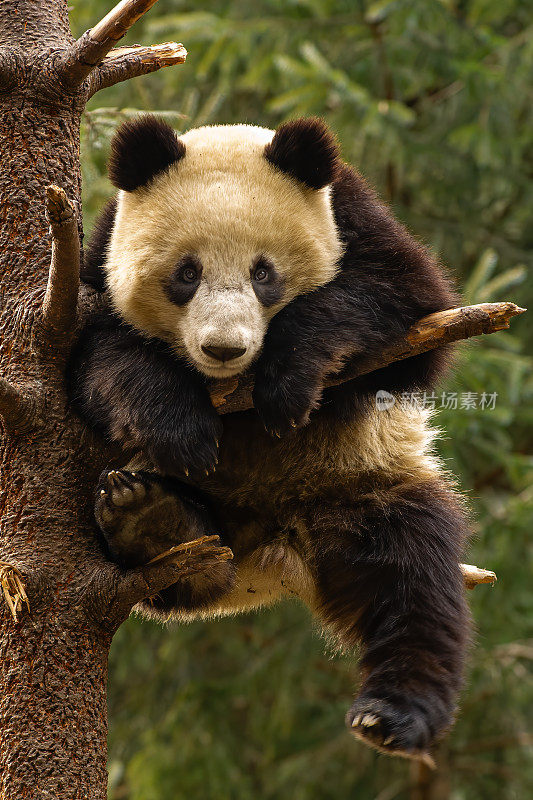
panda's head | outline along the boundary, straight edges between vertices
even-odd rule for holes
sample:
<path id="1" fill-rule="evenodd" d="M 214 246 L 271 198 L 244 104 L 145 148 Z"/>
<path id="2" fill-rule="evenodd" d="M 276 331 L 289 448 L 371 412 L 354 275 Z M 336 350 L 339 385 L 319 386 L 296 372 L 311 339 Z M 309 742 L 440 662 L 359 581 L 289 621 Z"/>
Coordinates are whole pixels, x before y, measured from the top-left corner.
<path id="1" fill-rule="evenodd" d="M 276 132 L 247 125 L 214 126 L 195 129 L 178 138 L 168 124 L 150 116 L 123 125 L 114 137 L 110 162 L 110 179 L 119 189 L 116 215 L 105 264 L 106 282 L 119 315 L 138 330 L 164 340 L 206 376 L 223 378 L 244 371 L 260 352 L 268 325 L 273 316 L 294 298 L 330 281 L 336 273 L 342 248 L 333 213 L 329 185 L 334 178 L 339 158 L 335 140 L 321 120 L 305 119 L 283 124 Z"/>

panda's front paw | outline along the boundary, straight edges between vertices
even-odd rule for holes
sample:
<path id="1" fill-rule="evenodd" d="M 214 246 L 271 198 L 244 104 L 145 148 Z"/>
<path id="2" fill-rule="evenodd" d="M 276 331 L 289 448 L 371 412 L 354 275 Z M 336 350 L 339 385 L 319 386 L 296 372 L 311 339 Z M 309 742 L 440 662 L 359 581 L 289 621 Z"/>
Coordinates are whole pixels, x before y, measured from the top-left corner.
<path id="1" fill-rule="evenodd" d="M 200 410 L 180 417 L 167 426 L 162 436 L 155 435 L 145 443 L 145 449 L 157 467 L 162 473 L 179 477 L 202 478 L 215 470 L 218 462 L 219 443 L 222 433 L 222 421 L 213 408 L 208 414 Z"/>
<path id="2" fill-rule="evenodd" d="M 311 412 L 319 407 L 323 387 L 321 381 L 309 373 L 305 374 L 300 370 L 287 368 L 283 370 L 277 365 L 263 365 L 259 364 L 256 373 L 253 394 L 254 405 L 260 416 L 266 429 L 271 435 L 281 437 L 294 430 L 300 428 L 309 422 Z"/>

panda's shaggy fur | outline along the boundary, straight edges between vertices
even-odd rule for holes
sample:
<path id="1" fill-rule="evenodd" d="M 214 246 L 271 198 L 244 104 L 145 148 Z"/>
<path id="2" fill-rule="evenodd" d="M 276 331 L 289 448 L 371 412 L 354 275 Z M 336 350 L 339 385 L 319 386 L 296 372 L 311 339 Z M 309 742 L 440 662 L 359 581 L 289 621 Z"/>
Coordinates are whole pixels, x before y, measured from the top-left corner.
<path id="1" fill-rule="evenodd" d="M 296 120 L 271 131 L 244 125 L 199 128 L 177 139 L 165 123 L 148 117 L 123 125 L 114 140 L 110 174 L 120 192 L 97 225 L 85 264 L 85 278 L 105 291 L 112 305 L 86 328 L 74 352 L 70 377 L 71 394 L 83 416 L 106 436 L 140 452 L 138 467 L 104 475 L 97 494 L 96 517 L 112 556 L 125 565 L 142 564 L 175 543 L 217 531 L 234 552 L 236 559 L 167 589 L 145 606 L 148 613 L 185 619 L 231 613 L 295 595 L 307 603 L 341 648 L 361 647 L 362 686 L 346 720 L 356 735 L 384 751 L 420 758 L 452 722 L 468 636 L 468 617 L 459 565 L 466 527 L 461 503 L 432 452 L 426 412 L 398 402 L 399 392 L 430 389 L 446 364 L 446 352 L 433 351 L 377 371 L 335 389 L 322 389 L 326 376 L 396 340 L 422 315 L 456 305 L 456 298 L 437 264 L 391 215 L 356 171 L 341 161 L 334 138 L 321 120 Z M 247 369 L 254 370 L 254 410 L 220 417 L 211 406 L 207 377 L 234 375 Z M 387 410 L 378 410 L 373 396 L 379 388 L 393 393 L 398 401 Z"/>

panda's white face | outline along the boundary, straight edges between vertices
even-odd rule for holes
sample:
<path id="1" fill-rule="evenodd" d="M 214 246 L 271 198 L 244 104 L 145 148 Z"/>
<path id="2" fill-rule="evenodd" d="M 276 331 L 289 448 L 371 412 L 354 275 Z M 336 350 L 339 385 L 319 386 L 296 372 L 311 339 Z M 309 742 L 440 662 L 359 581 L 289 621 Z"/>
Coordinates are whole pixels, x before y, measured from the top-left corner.
<path id="1" fill-rule="evenodd" d="M 180 138 L 186 146 L 186 155 L 146 187 L 119 194 L 117 215 L 105 266 L 108 284 L 114 304 L 124 319 L 141 331 L 169 342 L 178 352 L 208 377 L 227 377 L 244 371 L 259 354 L 271 317 L 293 299 L 330 281 L 335 275 L 342 248 L 335 225 L 328 188 L 313 190 L 272 166 L 262 153 L 275 132 L 247 125 L 208 127 L 192 130 Z"/>

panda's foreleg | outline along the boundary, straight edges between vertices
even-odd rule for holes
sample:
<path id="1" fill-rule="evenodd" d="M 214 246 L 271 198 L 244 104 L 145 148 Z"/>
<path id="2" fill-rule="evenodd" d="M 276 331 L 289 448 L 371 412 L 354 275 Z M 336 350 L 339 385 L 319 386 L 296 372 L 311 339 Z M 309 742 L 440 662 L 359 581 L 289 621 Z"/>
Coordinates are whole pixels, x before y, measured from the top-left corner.
<path id="1" fill-rule="evenodd" d="M 123 469 L 101 474 L 95 501 L 95 517 L 112 559 L 124 567 L 141 566 L 175 545 L 207 535 L 220 534 L 220 530 L 200 493 L 191 487 L 176 480 L 148 471 L 130 472 Z M 151 617 L 158 611 L 168 617 L 168 612 L 198 611 L 212 605 L 233 588 L 235 568 L 231 562 L 220 562 L 203 572 L 174 584 L 144 604 Z"/>
<path id="2" fill-rule="evenodd" d="M 361 660 L 362 684 L 359 694 L 347 715 L 347 723 L 356 736 L 383 751 L 421 758 L 436 740 L 452 723 L 462 676 L 465 652 L 468 643 L 469 617 L 458 563 L 466 527 L 463 512 L 452 492 L 436 482 L 395 488 L 372 497 L 360 506 L 331 516 L 329 529 L 323 518 L 316 539 L 315 556 L 319 614 L 327 628 L 333 632 L 343 647 L 351 648 L 359 643 L 362 648 Z"/>
<path id="3" fill-rule="evenodd" d="M 147 454 L 162 472 L 178 476 L 202 477 L 215 469 L 223 423 L 212 405 L 203 377 L 174 356 L 167 345 L 156 340 L 147 340 L 125 325 L 119 325 L 111 315 L 103 316 L 85 328 L 72 354 L 68 372 L 69 396 L 84 419 L 107 438 Z"/>

